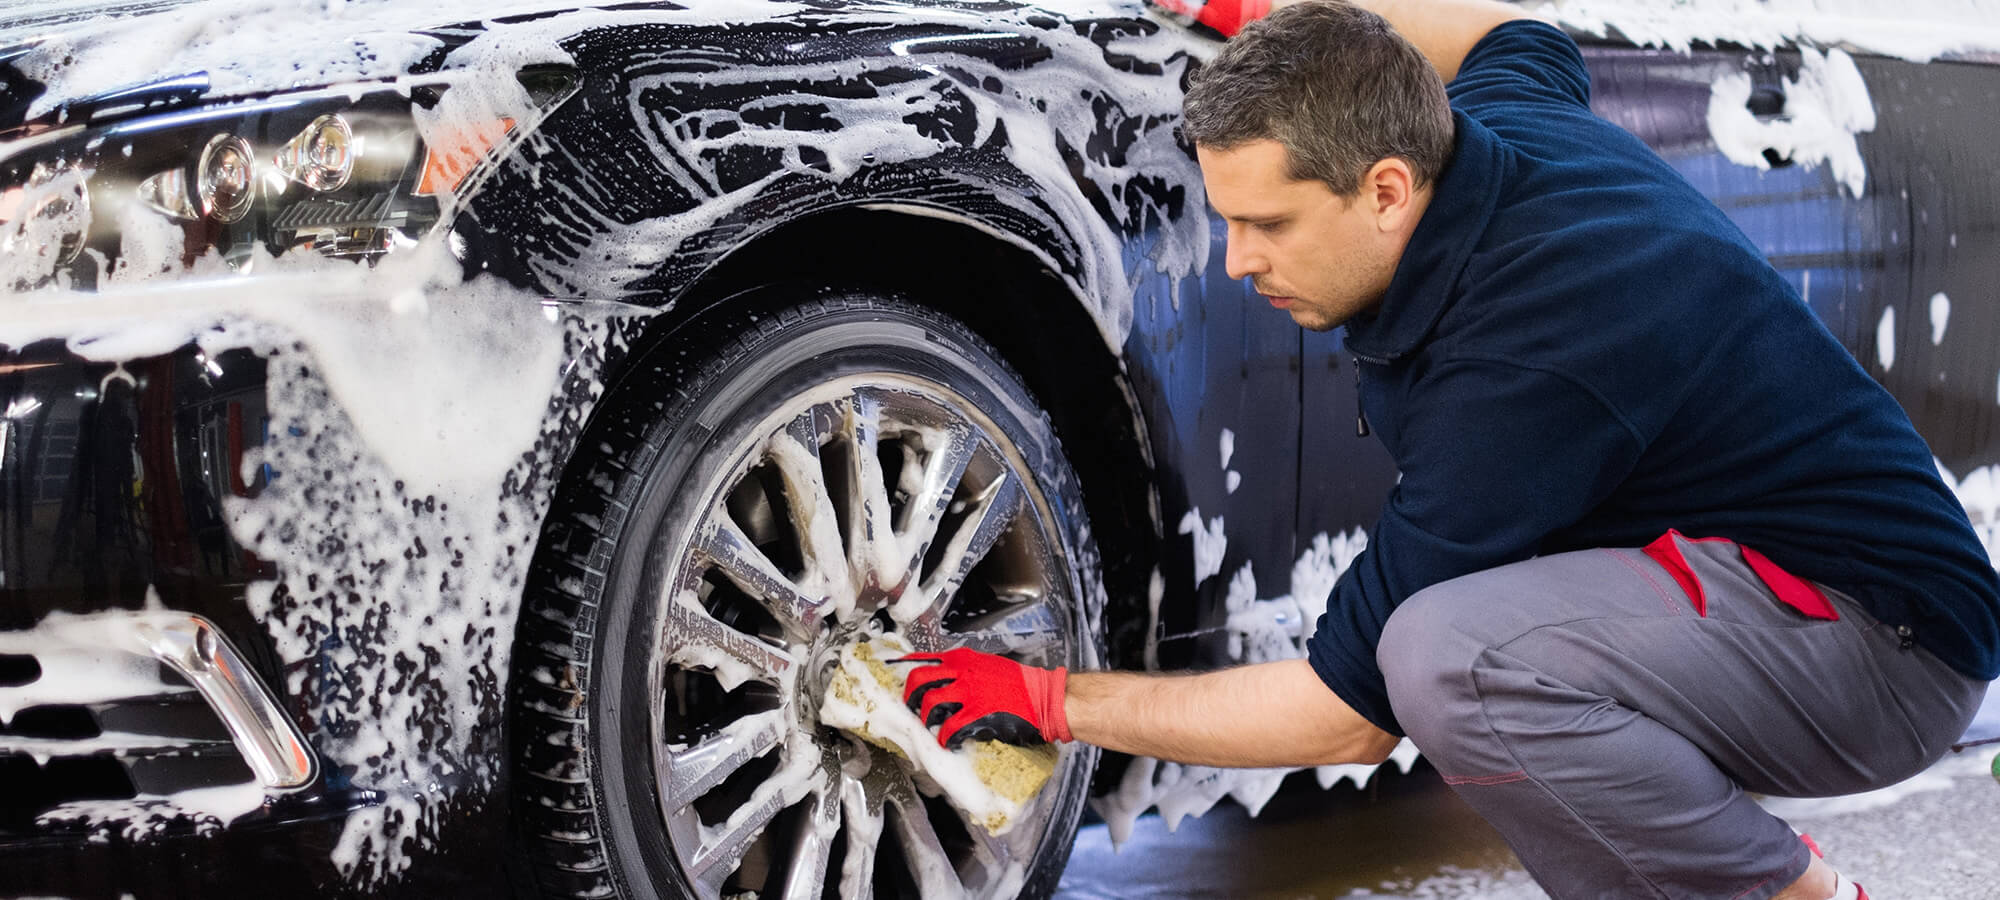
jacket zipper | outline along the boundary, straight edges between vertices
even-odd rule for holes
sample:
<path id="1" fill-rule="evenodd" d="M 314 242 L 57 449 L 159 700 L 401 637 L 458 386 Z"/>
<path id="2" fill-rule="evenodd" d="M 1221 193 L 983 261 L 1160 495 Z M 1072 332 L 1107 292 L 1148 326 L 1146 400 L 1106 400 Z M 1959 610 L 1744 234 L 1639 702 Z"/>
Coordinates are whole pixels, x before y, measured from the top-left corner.
<path id="1" fill-rule="evenodd" d="M 1361 394 L 1362 383 L 1361 359 L 1357 355 L 1353 360 L 1355 380 L 1355 392 L 1357 409 L 1356 422 L 1356 433 L 1358 437 L 1367 437 L 1372 433 L 1363 408 Z"/>

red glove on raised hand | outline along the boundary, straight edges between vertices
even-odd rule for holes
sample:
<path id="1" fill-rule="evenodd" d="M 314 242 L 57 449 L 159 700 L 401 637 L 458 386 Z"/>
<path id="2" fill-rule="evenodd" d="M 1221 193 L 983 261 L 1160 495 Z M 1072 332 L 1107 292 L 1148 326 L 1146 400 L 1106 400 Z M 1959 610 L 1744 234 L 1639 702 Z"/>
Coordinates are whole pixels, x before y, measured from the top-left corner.
<path id="1" fill-rule="evenodd" d="M 1246 24 L 1271 13 L 1272 0 L 1169 0 L 1152 0 L 1155 6 L 1185 21 L 1191 19 L 1214 29 L 1225 37 L 1235 36 Z"/>
<path id="2" fill-rule="evenodd" d="M 1030 667 L 1000 656 L 959 647 L 942 653 L 910 654 L 888 662 L 923 662 L 908 675 L 904 701 L 929 726 L 942 725 L 938 735 L 941 746 L 954 750 L 965 740 L 999 740 L 1020 745 L 1071 740 L 1063 705 L 1067 670 Z"/>

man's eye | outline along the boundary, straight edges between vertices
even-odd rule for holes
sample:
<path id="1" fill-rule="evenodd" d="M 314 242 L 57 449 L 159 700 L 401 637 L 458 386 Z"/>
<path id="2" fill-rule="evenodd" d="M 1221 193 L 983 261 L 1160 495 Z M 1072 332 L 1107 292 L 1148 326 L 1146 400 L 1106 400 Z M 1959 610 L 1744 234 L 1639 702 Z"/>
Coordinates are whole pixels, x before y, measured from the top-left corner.
<path id="1" fill-rule="evenodd" d="M 1282 221 L 1266 221 L 1253 223 L 1251 227 L 1256 230 L 1263 233 L 1275 233 L 1281 230 L 1285 223 Z"/>

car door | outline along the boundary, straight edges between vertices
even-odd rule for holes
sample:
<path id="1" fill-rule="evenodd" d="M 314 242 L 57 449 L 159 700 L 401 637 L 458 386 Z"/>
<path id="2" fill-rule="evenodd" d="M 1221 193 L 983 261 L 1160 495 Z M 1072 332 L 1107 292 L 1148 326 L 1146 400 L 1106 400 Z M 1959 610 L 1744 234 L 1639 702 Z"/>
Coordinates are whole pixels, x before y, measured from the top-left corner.
<path id="1" fill-rule="evenodd" d="M 1991 239 L 2000 215 L 1991 173 L 2000 169 L 2000 126 L 1989 112 L 2000 95 L 2000 66 L 1969 60 L 1923 62 L 1831 50 L 1706 50 L 1689 53 L 1603 46 L 1586 48 L 1596 113 L 1639 135 L 1742 228 L 1838 339 L 1908 412 L 1991 550 L 1995 508 L 1988 485 L 2000 456 L 2000 381 L 2000 312 L 1992 286 L 2000 281 L 2000 247 Z M 1799 122 L 1832 122 L 1836 131 L 1791 146 Z"/>
<path id="2" fill-rule="evenodd" d="M 1149 428 L 1167 542 L 1152 594 L 1160 613 L 1148 645 L 1147 662 L 1170 668 L 1252 661 L 1279 656 L 1298 629 L 1297 614 L 1284 604 L 1255 603 L 1288 594 L 1288 577 L 1295 549 L 1294 514 L 1299 493 L 1297 461 L 1301 438 L 1300 328 L 1251 289 L 1246 279 L 1232 279 L 1225 270 L 1226 227 L 1210 210 L 1211 246 L 1203 274 L 1174 283 L 1164 278 L 1149 280 L 1136 297 L 1133 330 L 1126 349 L 1129 371 Z"/>

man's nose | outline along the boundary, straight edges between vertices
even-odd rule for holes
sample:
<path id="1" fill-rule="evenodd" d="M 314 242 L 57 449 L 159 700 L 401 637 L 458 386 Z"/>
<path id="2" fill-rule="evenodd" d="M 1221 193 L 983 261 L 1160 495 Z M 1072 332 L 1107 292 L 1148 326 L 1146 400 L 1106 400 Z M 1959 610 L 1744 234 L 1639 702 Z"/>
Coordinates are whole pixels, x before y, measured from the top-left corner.
<path id="1" fill-rule="evenodd" d="M 1225 257 L 1225 267 L 1230 278 L 1238 280 L 1270 271 L 1267 260 L 1261 249 L 1255 246 L 1253 242 L 1244 238 L 1235 228 L 1228 236 Z"/>

